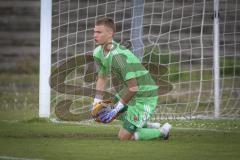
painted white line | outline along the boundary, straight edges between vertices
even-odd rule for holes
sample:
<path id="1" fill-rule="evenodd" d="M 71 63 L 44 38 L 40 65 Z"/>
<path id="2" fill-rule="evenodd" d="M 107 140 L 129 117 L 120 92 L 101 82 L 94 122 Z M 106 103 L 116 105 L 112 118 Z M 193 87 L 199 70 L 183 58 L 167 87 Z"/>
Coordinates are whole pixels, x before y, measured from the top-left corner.
<path id="1" fill-rule="evenodd" d="M 0 160 L 43 160 L 41 159 L 36 159 L 24 158 L 16 157 L 4 156 L 0 156 Z"/>
<path id="2" fill-rule="evenodd" d="M 88 126 L 99 127 L 114 127 L 118 128 L 122 126 L 119 124 L 106 124 L 98 123 L 94 122 L 94 120 L 77 121 L 65 121 L 59 120 L 52 118 L 50 120 L 51 123 L 56 124 L 63 124 L 80 125 Z M 174 125 L 172 129 L 179 130 L 185 130 L 208 131 L 217 132 L 232 133 L 230 132 L 235 133 L 240 133 L 240 131 L 232 130 L 231 129 L 227 130 L 218 129 L 202 128 L 196 128 L 192 127 L 194 128 L 184 127 L 174 127 Z M 4 122 L 14 123 L 19 122 L 16 120 L 0 120 Z"/>
<path id="3" fill-rule="evenodd" d="M 199 131 L 197 130 L 202 131 L 207 131 L 218 132 L 231 133 L 229 132 L 234 133 L 240 133 L 240 131 L 228 130 L 213 129 L 205 128 L 189 128 L 177 127 L 173 127 L 173 129 L 180 130 L 192 130 Z"/>
<path id="4" fill-rule="evenodd" d="M 94 123 L 94 121 L 92 120 L 83 121 L 79 122 L 75 122 L 63 121 L 55 119 L 50 119 L 51 122 L 57 124 L 71 124 L 80 125 L 96 127 L 114 127 L 118 128 L 122 126 L 119 124 L 110 124 Z M 186 130 L 205 131 L 216 132 L 233 133 L 240 133 L 240 131 L 232 130 L 215 129 L 205 128 L 196 128 L 180 127 L 174 127 L 171 129 L 180 130 Z"/>
<path id="5" fill-rule="evenodd" d="M 89 126 L 98 127 L 119 127 L 122 125 L 118 124 L 109 124 L 97 123 L 93 120 L 79 121 L 73 122 L 75 121 L 65 121 L 54 119 L 50 119 L 50 123 L 51 122 L 54 124 L 64 124 L 79 125 Z"/>

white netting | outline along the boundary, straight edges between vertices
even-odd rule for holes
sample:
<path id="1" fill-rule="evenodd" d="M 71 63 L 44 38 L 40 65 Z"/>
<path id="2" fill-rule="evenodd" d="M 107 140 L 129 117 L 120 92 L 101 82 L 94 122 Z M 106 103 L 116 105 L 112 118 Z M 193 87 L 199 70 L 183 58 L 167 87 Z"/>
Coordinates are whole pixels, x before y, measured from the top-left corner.
<path id="1" fill-rule="evenodd" d="M 93 30 L 95 22 L 100 18 L 106 16 L 114 19 L 117 26 L 117 31 L 115 36 L 115 40 L 129 46 L 132 44 L 132 50 L 144 61 L 150 63 L 157 63 L 166 66 L 169 71 L 160 78 L 171 83 L 174 88 L 169 92 L 160 96 L 159 103 L 153 119 L 168 118 L 180 118 L 213 117 L 214 109 L 213 42 L 213 0 L 197 0 L 193 1 L 183 0 L 141 0 L 136 3 L 134 1 L 120 0 L 88 0 L 84 1 L 76 0 L 53 0 L 52 48 L 52 63 L 53 71 L 62 66 L 65 66 L 66 71 L 59 70 L 62 74 L 66 74 L 65 84 L 70 84 L 76 86 L 84 86 L 90 88 L 94 88 L 94 76 L 90 69 L 93 64 L 88 65 L 78 62 L 78 57 L 81 55 L 91 54 L 96 46 L 93 39 Z M 220 93 L 221 97 L 220 102 L 220 116 L 230 118 L 240 117 L 240 28 L 240 2 L 236 0 L 220 0 L 219 12 L 220 20 L 220 76 L 221 86 Z M 81 96 L 78 89 L 68 88 L 73 91 L 69 92 L 61 88 L 63 83 L 60 78 L 55 78 L 55 87 L 52 93 L 52 108 L 61 102 L 63 107 L 69 102 L 65 100 L 73 100 L 74 104 L 70 107 L 71 113 L 78 113 L 73 120 L 88 119 L 89 107 L 92 101 L 91 94 L 89 96 Z"/>

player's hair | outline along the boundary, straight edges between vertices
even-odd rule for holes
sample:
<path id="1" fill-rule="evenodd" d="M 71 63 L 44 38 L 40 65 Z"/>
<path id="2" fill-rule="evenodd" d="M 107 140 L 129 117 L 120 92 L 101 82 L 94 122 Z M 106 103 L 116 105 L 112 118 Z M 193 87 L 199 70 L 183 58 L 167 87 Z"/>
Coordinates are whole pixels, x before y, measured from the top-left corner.
<path id="1" fill-rule="evenodd" d="M 95 25 L 100 26 L 98 25 L 103 25 L 111 29 L 112 29 L 112 30 L 115 34 L 116 30 L 116 26 L 113 19 L 105 17 L 103 18 L 98 20 Z"/>

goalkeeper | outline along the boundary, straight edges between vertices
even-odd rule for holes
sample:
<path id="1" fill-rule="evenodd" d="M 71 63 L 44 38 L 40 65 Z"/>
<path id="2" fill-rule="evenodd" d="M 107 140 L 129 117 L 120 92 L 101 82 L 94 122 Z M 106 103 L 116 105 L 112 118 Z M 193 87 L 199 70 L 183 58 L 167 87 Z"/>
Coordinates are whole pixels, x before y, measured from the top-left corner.
<path id="1" fill-rule="evenodd" d="M 94 37 L 95 41 L 99 46 L 94 49 L 93 56 L 99 67 L 98 76 L 96 84 L 96 88 L 97 92 L 94 99 L 93 108 L 96 103 L 103 101 L 103 96 L 101 93 L 105 88 L 108 76 L 112 76 L 111 78 L 117 92 L 114 102 L 115 103 L 112 110 L 103 110 L 98 116 L 101 122 L 108 123 L 117 117 L 124 122 L 119 131 L 118 136 L 120 140 L 147 140 L 161 137 L 168 140 L 169 132 L 171 125 L 166 123 L 161 127 L 150 127 L 151 123 L 146 123 L 149 119 L 154 111 L 158 101 L 158 87 L 147 70 L 143 67 L 137 57 L 132 52 L 113 40 L 113 38 L 116 28 L 113 20 L 109 18 L 104 18 L 97 21 L 94 28 Z"/>

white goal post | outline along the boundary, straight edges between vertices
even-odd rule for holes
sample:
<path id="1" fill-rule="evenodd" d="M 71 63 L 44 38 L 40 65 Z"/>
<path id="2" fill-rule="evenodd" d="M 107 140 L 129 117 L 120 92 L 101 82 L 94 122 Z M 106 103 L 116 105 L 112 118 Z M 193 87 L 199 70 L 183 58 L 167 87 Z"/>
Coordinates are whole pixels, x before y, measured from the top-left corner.
<path id="1" fill-rule="evenodd" d="M 90 119 L 89 112 L 95 85 L 94 79 L 96 74 L 95 66 L 89 57 L 96 46 L 92 37 L 94 24 L 98 19 L 106 16 L 114 19 L 117 29 L 115 40 L 130 48 L 140 60 L 146 64 L 159 64 L 156 72 L 162 81 L 162 91 L 159 97 L 159 103 L 153 116 L 153 120 L 166 119 L 222 118 L 240 118 L 240 12 L 240 1 L 234 0 L 196 0 L 192 1 L 184 0 L 86 0 L 41 0 L 41 29 L 40 66 L 39 111 L 39 117 L 55 117 L 64 120 L 78 121 Z M 110 80 L 108 93 L 114 92 L 113 87 Z"/>
<path id="2" fill-rule="evenodd" d="M 52 0 L 41 0 L 41 5 L 40 34 L 40 65 L 39 94 L 39 117 L 49 118 L 50 114 L 50 90 L 49 79 L 51 72 L 51 37 L 52 17 Z"/>
<path id="3" fill-rule="evenodd" d="M 214 109 L 214 114 L 215 118 L 219 118 L 220 110 L 220 93 L 219 95 L 220 89 L 220 73 L 219 56 L 219 0 L 214 0 L 214 33 L 213 31 L 214 39 L 214 46 L 213 50 L 214 56 Z"/>

